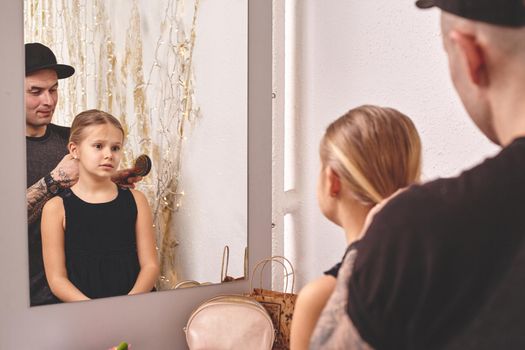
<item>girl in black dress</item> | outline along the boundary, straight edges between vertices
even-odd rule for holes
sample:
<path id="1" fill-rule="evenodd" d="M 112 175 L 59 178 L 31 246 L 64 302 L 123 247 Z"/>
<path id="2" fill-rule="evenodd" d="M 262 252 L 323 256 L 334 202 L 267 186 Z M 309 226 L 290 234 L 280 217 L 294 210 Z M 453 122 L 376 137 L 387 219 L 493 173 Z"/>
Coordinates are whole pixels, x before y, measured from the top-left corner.
<path id="1" fill-rule="evenodd" d="M 152 290 L 159 273 L 159 265 L 156 250 L 151 211 L 146 198 L 140 191 L 118 187 L 111 179 L 118 168 L 121 159 L 124 140 L 124 131 L 119 121 L 108 113 L 96 110 L 90 110 L 81 113 L 75 117 L 71 128 L 69 152 L 79 162 L 79 180 L 75 185 L 48 201 L 43 209 L 41 230 L 45 271 L 50 288 L 59 299 L 66 302 L 113 296 L 148 292 Z"/>

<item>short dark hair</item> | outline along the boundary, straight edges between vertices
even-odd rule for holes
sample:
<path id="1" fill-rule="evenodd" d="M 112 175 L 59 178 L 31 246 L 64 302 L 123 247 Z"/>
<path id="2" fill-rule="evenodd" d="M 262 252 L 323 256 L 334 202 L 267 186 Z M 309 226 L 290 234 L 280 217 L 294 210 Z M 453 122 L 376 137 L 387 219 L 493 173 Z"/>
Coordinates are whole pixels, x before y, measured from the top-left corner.
<path id="1" fill-rule="evenodd" d="M 430 8 L 436 6 L 444 11 L 464 18 L 496 25 L 511 27 L 521 27 L 525 26 L 525 0 L 416 0 L 416 6 L 423 9 Z"/>

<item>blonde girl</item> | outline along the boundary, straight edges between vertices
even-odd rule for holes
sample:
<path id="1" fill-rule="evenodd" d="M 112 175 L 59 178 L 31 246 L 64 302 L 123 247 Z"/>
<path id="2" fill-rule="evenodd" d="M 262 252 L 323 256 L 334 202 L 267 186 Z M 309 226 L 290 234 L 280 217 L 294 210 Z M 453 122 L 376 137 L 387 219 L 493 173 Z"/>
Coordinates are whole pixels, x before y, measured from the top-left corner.
<path id="1" fill-rule="evenodd" d="M 362 232 L 367 216 L 372 208 L 401 188 L 408 186 L 419 179 L 421 164 L 421 146 L 419 137 L 414 125 L 408 117 L 396 110 L 369 105 L 365 105 L 351 110 L 328 126 L 320 145 L 321 170 L 319 176 L 317 193 L 319 207 L 326 218 L 343 228 L 348 246 L 347 253 L 354 250 Z M 293 350 L 309 348 L 311 338 L 320 315 L 335 287 L 340 263 L 321 277 L 307 284 L 301 291 L 297 300 L 293 317 L 291 333 L 291 346 Z"/>
<path id="2" fill-rule="evenodd" d="M 151 211 L 145 196 L 137 190 L 118 187 L 111 179 L 117 170 L 121 159 L 124 140 L 124 131 L 119 121 L 109 114 L 98 110 L 88 110 L 77 115 L 72 124 L 68 147 L 70 154 L 79 164 L 79 177 L 78 182 L 47 202 L 43 210 L 41 227 L 45 273 L 50 287 L 55 296 L 65 302 L 129 294 L 148 292 L 152 290 L 159 273 L 159 266 L 156 252 Z"/>

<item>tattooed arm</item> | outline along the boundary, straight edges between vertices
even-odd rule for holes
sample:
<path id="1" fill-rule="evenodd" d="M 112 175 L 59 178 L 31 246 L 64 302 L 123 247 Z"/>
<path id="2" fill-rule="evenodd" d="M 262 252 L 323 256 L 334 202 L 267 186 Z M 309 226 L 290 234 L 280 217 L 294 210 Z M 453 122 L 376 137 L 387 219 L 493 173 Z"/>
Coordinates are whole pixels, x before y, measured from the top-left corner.
<path id="1" fill-rule="evenodd" d="M 52 196 L 48 191 L 44 178 L 42 178 L 26 190 L 26 196 L 28 215 L 28 223 L 30 224 L 36 221 L 41 214 L 44 205 Z M 65 156 L 51 173 L 52 178 L 57 182 L 62 189 L 69 188 L 77 182 L 78 178 L 78 166 L 77 161 L 73 159 L 69 154 Z"/>
<path id="2" fill-rule="evenodd" d="M 331 295 L 324 308 L 321 312 L 309 341 L 309 346 L 303 346 L 304 349 L 338 349 L 361 350 L 373 350 L 373 347 L 368 344 L 360 335 L 348 313 L 348 294 L 349 296 L 348 283 L 349 279 L 352 273 L 354 261 L 357 255 L 357 250 L 351 248 L 345 256 L 338 273 L 337 280 L 332 288 L 328 283 L 325 283 L 326 287 L 330 287 Z M 295 311 L 292 323 L 292 332 L 294 326 L 295 318 Z M 297 309 L 297 303 L 301 295 L 299 295 L 295 306 Z M 330 276 L 323 276 L 326 278 L 332 277 Z"/>
<path id="3" fill-rule="evenodd" d="M 51 194 L 48 193 L 46 185 L 42 177 L 39 181 L 30 187 L 26 191 L 26 195 L 28 215 L 28 223 L 30 224 L 34 222 L 40 215 L 44 204 L 51 198 Z"/>

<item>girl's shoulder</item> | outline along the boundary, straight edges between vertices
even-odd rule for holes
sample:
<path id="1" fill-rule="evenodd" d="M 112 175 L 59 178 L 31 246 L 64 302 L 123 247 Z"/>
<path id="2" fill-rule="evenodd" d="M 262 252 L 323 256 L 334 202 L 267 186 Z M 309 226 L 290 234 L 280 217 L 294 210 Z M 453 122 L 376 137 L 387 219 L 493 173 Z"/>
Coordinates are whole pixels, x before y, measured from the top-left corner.
<path id="1" fill-rule="evenodd" d="M 129 190 L 135 198 L 145 198 L 145 195 L 140 190 L 134 189 L 129 189 L 125 188 L 125 190 Z"/>
<path id="2" fill-rule="evenodd" d="M 138 206 L 139 205 L 147 205 L 148 203 L 146 196 L 139 190 L 133 189 L 126 189 L 130 191 L 133 196 L 134 199 Z"/>
<path id="3" fill-rule="evenodd" d="M 47 206 L 54 207 L 59 206 L 63 206 L 63 198 L 59 196 L 54 196 L 54 197 L 48 200 L 45 205 Z"/>
<path id="4" fill-rule="evenodd" d="M 57 214 L 63 212 L 64 212 L 64 208 L 63 199 L 59 196 L 55 196 L 47 201 L 42 210 L 48 213 L 53 213 Z"/>

